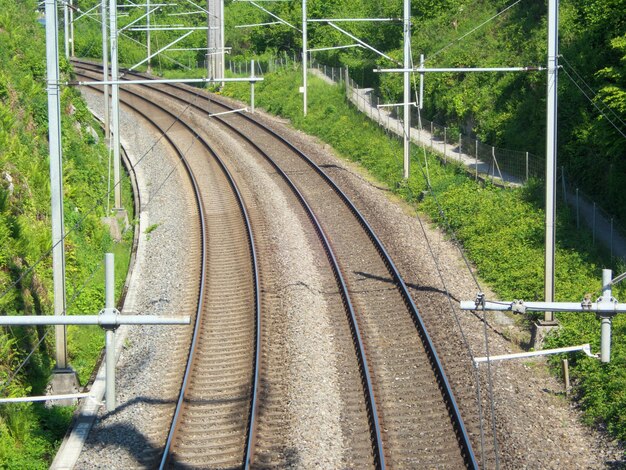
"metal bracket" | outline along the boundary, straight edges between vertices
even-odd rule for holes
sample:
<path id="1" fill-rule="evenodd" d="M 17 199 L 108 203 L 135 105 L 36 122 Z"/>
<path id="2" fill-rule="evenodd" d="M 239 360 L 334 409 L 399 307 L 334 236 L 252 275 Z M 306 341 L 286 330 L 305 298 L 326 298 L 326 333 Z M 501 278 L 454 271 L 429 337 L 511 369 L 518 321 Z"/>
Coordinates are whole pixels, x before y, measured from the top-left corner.
<path id="1" fill-rule="evenodd" d="M 511 310 L 513 313 L 520 314 L 525 314 L 526 312 L 526 307 L 523 300 L 514 300 L 511 306 Z"/>
<path id="2" fill-rule="evenodd" d="M 477 307 L 483 306 L 484 308 L 485 300 L 485 294 L 482 292 L 478 292 L 475 299 L 475 304 L 477 309 L 479 308 Z"/>
<path id="3" fill-rule="evenodd" d="M 106 330 L 110 330 L 114 331 L 118 329 L 120 325 L 119 320 L 120 311 L 116 308 L 104 308 L 99 312 L 98 316 L 98 320 L 99 324 L 102 328 Z"/>

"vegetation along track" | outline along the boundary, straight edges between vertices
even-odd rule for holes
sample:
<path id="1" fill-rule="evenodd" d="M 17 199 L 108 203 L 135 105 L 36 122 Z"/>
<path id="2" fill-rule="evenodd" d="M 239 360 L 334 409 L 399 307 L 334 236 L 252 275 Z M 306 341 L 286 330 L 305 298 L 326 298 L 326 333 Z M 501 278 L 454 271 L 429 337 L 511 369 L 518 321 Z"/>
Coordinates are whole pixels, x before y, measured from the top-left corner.
<path id="1" fill-rule="evenodd" d="M 444 466 L 455 468 L 462 466 L 477 467 L 472 450 L 452 393 L 433 345 L 403 281 L 393 263 L 367 223 L 349 200 L 313 162 L 289 143 L 266 128 L 261 127 L 247 116 L 232 114 L 212 118 L 242 140 L 286 179 L 289 173 L 293 191 L 301 194 L 301 204 L 312 209 L 310 217 L 314 219 L 316 214 L 323 223 L 318 235 L 328 242 L 327 256 L 339 261 L 334 274 L 347 291 L 342 300 L 345 308 L 354 319 L 351 327 L 355 343 L 362 339 L 364 344 L 360 359 L 361 378 L 368 397 L 367 410 L 374 449 L 374 461 L 379 466 L 421 467 Z M 190 108 L 199 115 L 225 111 L 224 105 L 189 87 L 150 85 L 151 93 L 167 94 L 167 99 Z M 263 454 L 262 438 L 257 441 L 257 452 Z"/>

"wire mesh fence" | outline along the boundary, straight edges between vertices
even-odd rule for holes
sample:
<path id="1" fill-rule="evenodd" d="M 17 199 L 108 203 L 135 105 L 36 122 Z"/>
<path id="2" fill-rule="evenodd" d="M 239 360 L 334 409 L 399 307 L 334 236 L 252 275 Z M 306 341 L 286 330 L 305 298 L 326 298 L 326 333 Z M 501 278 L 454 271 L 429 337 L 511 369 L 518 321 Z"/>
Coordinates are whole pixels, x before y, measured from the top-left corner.
<path id="1" fill-rule="evenodd" d="M 617 219 L 601 207 L 588 195 L 579 188 L 576 182 L 568 178 L 567 174 L 562 167 L 558 172 L 560 184 L 559 192 L 570 207 L 578 229 L 584 226 L 588 227 L 592 235 L 592 244 L 595 245 L 599 243 L 604 245 L 610 252 L 611 259 L 618 258 L 626 261 L 626 233 Z"/>

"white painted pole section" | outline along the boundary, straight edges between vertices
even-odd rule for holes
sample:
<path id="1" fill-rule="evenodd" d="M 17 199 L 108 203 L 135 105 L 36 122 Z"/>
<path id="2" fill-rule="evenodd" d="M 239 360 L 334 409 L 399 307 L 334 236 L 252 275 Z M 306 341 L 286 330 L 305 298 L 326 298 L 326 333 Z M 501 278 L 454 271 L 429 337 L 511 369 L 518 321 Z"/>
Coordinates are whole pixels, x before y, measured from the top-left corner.
<path id="1" fill-rule="evenodd" d="M 404 141 L 404 180 L 408 179 L 410 175 L 410 133 L 411 125 L 410 106 L 409 104 L 411 96 L 410 81 L 410 72 L 406 71 L 404 74 Z M 410 60 L 411 56 L 411 51 L 410 47 L 411 41 L 411 13 L 410 0 L 404 0 L 404 68 L 408 70 L 411 66 Z"/>
<path id="2" fill-rule="evenodd" d="M 64 47 L 65 57 L 69 59 L 69 9 L 67 1 L 63 1 L 64 23 Z"/>
<path id="3" fill-rule="evenodd" d="M 219 70 L 220 74 L 220 78 L 225 77 L 225 21 L 224 0 L 220 0 L 220 48 L 219 53 L 220 65 Z M 225 82 L 222 82 L 220 86 L 225 87 Z"/>
<path id="4" fill-rule="evenodd" d="M 108 60 L 109 54 L 108 48 L 107 25 L 107 0 L 102 0 L 101 4 L 102 28 L 102 53 L 103 75 L 105 82 L 109 81 L 109 64 Z M 104 98 L 104 113 L 105 135 L 105 143 L 110 152 L 111 147 L 110 118 L 110 109 L 109 86 L 110 85 L 106 84 L 103 86 Z"/>
<path id="5" fill-rule="evenodd" d="M 65 314 L 66 299 L 65 294 L 65 272 L 63 199 L 62 168 L 61 123 L 59 78 L 58 33 L 57 0 L 45 0 L 46 40 L 48 116 L 49 138 L 52 233 L 52 254 L 54 294 L 54 316 L 61 316 Z M 55 351 L 56 369 L 67 369 L 66 336 L 66 328 L 58 325 L 55 329 Z"/>
<path id="6" fill-rule="evenodd" d="M 147 35 L 146 39 L 147 51 L 147 72 L 152 74 L 151 65 L 151 41 L 150 18 L 150 0 L 146 0 L 146 19 Z"/>
<path id="7" fill-rule="evenodd" d="M 217 29 L 219 26 L 218 20 L 219 14 L 217 0 L 208 0 L 207 7 L 208 11 L 207 38 L 207 73 L 209 78 L 215 78 L 217 75 L 216 65 L 218 60 L 216 56 L 218 53 Z"/>
<path id="8" fill-rule="evenodd" d="M 115 294 L 114 277 L 115 273 L 114 268 L 114 255 L 111 253 L 106 253 L 105 256 L 105 309 L 115 309 Z"/>
<path id="9" fill-rule="evenodd" d="M 555 224 L 556 199 L 557 129 L 556 123 L 557 113 L 557 86 L 558 64 L 558 0 L 549 0 L 548 9 L 548 30 L 547 115 L 546 157 L 545 236 L 545 257 L 544 296 L 546 303 L 554 300 Z M 549 323 L 555 322 L 553 312 L 544 312 L 544 322 Z"/>
<path id="10" fill-rule="evenodd" d="M 419 99 L 419 110 L 423 109 L 424 83 L 424 74 L 423 71 L 420 75 Z M 424 59 L 424 55 L 420 53 L 420 68 L 423 69 L 424 67 L 425 60 Z"/>
<path id="11" fill-rule="evenodd" d="M 601 362 L 606 363 L 610 362 L 611 352 L 611 333 L 612 315 L 600 315 L 601 321 Z M 602 276 L 603 293 L 602 294 L 602 302 L 611 303 L 612 301 L 612 290 L 611 286 L 612 276 L 612 271 L 607 269 L 603 269 Z"/>
<path id="12" fill-rule="evenodd" d="M 255 62 L 253 58 L 251 61 L 251 79 L 252 79 L 250 83 L 251 89 L 251 94 L 250 98 L 251 104 L 251 112 L 254 113 L 255 111 L 255 83 L 253 79 L 255 78 L 255 72 L 254 68 L 255 66 Z"/>
<path id="13" fill-rule="evenodd" d="M 519 353 L 474 358 L 474 363 L 492 362 L 502 360 L 504 360 L 533 357 L 570 352 L 584 351 L 587 356 L 596 357 L 591 354 L 590 345 L 585 343 L 584 345 L 560 348 Z"/>
<path id="14" fill-rule="evenodd" d="M 10 398 L 6 398 L 0 399 L 0 404 L 9 403 L 37 402 L 46 401 L 61 400 L 76 399 L 80 399 L 89 397 L 89 393 L 77 393 L 73 394 L 56 395 L 42 396 L 31 396 Z"/>
<path id="15" fill-rule="evenodd" d="M 114 195 L 115 195 L 114 210 L 122 210 L 120 175 L 121 158 L 120 151 L 120 126 L 119 103 L 119 85 L 115 83 L 119 78 L 118 66 L 117 23 L 117 0 L 110 0 L 110 30 L 111 52 L 112 99 L 112 116 L 111 128 L 113 139 Z"/>
<path id="16" fill-rule="evenodd" d="M 69 8 L 70 22 L 70 51 L 71 57 L 75 57 L 74 33 L 74 10 L 73 8 Z M 69 0 L 72 4 L 73 4 L 73 0 Z"/>
<path id="17" fill-rule="evenodd" d="M 115 328 L 106 328 L 105 350 L 106 370 L 106 390 L 105 394 L 107 411 L 113 411 L 115 408 Z M 114 258 L 112 252 L 105 254 L 105 311 L 107 315 L 115 311 L 115 294 L 114 271 Z"/>
<path id="18" fill-rule="evenodd" d="M 307 114 L 308 101 L 307 92 L 307 68 L 308 70 L 307 57 L 308 53 L 307 48 L 307 0 L 302 0 L 302 57 L 303 79 L 303 113 L 305 117 Z"/>
<path id="19" fill-rule="evenodd" d="M 115 331 L 111 329 L 107 329 L 106 332 L 105 347 L 106 353 L 106 373 L 105 371 L 106 387 L 105 395 L 106 401 L 106 408 L 109 412 L 114 410 L 116 405 L 115 393 Z"/>

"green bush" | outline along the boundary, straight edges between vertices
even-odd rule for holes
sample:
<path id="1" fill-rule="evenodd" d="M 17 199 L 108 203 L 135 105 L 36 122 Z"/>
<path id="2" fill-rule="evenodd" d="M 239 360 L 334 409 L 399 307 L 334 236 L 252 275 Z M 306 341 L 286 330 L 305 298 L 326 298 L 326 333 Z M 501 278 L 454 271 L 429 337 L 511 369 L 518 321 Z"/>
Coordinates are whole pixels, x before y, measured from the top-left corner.
<path id="1" fill-rule="evenodd" d="M 33 0 L 0 0 L 0 315 L 43 315 L 52 313 L 52 287 L 50 207 L 45 50 L 42 26 L 37 23 L 37 3 Z M 65 240 L 68 314 L 97 313 L 103 306 L 103 254 L 115 249 L 118 273 L 116 287 L 120 293 L 129 259 L 129 239 L 116 247 L 100 219 L 105 216 L 108 160 L 101 133 L 95 139 L 89 128 L 99 128 L 76 89 L 64 87 L 61 92 L 64 207 L 67 236 Z M 44 408 L 39 404 L 0 406 L 0 468 L 46 468 L 71 419 L 72 408 Z M 53 328 L 2 328 L 0 332 L 0 396 L 19 396 L 44 393 L 54 362 L 54 339 Z M 81 383 L 86 383 L 104 344 L 102 332 L 97 328 L 80 328 L 68 328 L 68 354 L 71 365 L 75 364 Z M 123 182 L 124 207 L 132 207 L 129 183 L 126 177 Z M 62 59 L 61 70 L 64 79 L 68 79 L 71 67 L 68 61 Z M 17 369 L 31 351 L 33 352 L 25 367 Z"/>

